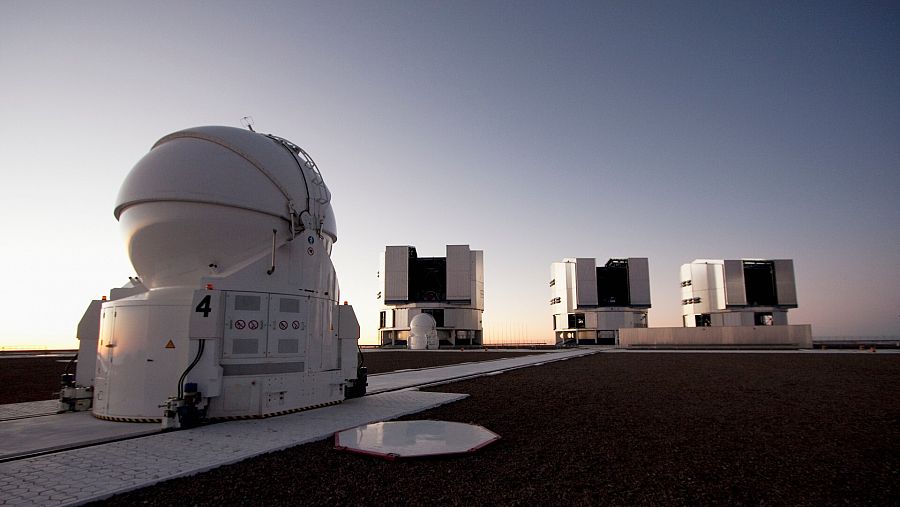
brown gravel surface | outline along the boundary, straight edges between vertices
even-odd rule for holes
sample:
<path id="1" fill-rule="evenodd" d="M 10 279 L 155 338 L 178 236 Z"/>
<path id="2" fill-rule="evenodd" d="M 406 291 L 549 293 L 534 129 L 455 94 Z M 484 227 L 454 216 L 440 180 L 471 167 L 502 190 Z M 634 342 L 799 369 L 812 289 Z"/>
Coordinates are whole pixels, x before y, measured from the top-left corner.
<path id="1" fill-rule="evenodd" d="M 900 491 L 900 355 L 850 354 L 755 354 L 605 353 L 446 385 L 432 390 L 468 393 L 470 398 L 407 418 L 474 422 L 500 434 L 502 439 L 472 455 L 395 462 L 335 451 L 331 440 L 300 446 L 118 496 L 104 503 L 116 505 L 321 505 L 450 504 L 454 505 L 685 504 L 897 505 Z"/>
<path id="2" fill-rule="evenodd" d="M 14 403 L 46 400 L 56 398 L 60 390 L 60 376 L 65 370 L 67 362 L 72 357 L 38 357 L 36 358 L 0 358 L 0 404 Z M 70 371 L 75 372 L 74 368 Z"/>

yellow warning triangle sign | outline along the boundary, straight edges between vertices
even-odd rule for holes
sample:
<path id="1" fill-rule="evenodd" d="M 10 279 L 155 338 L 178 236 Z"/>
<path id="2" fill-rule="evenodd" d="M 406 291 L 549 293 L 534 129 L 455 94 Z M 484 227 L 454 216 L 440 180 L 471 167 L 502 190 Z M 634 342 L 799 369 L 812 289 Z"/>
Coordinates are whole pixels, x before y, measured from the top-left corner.
<path id="1" fill-rule="evenodd" d="M 165 346 L 166 349 L 174 349 L 175 347 L 175 345 L 171 339 L 170 339 Z"/>

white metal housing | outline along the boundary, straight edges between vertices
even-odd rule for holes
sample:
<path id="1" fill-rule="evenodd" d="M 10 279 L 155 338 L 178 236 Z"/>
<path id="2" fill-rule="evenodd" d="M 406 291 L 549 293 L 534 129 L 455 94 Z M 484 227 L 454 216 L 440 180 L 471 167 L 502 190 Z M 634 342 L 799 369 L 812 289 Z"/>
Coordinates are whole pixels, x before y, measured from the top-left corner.
<path id="1" fill-rule="evenodd" d="M 699 259 L 681 266 L 683 327 L 759 326 L 788 325 L 787 310 L 797 307 L 796 287 L 794 277 L 793 261 L 788 259 L 773 260 L 757 259 L 723 260 Z"/>
<path id="2" fill-rule="evenodd" d="M 647 314 L 651 304 L 650 297 L 648 260 L 644 258 L 610 259 L 605 265 L 598 267 L 595 258 L 567 258 L 551 264 L 550 301 L 554 332 L 557 344 L 570 343 L 617 344 L 619 328 L 647 327 Z"/>
<path id="3" fill-rule="evenodd" d="M 434 318 L 431 314 L 421 313 L 411 319 L 410 324 L 410 333 L 408 341 L 408 348 L 412 350 L 421 350 L 436 349 L 440 346 L 437 334 L 437 325 Z"/>
<path id="4" fill-rule="evenodd" d="M 210 418 L 260 417 L 343 400 L 344 388 L 356 380 L 359 327 L 352 307 L 339 305 L 339 290 L 330 254 L 337 235 L 329 192 L 315 164 L 303 150 L 281 138 L 228 127 L 199 127 L 164 136 L 136 165 L 123 184 L 114 210 L 140 283 L 101 306 L 94 388 L 94 415 L 113 420 L 160 420 L 160 405 L 195 383 Z"/>
<path id="5" fill-rule="evenodd" d="M 411 322 L 417 315 L 430 314 L 436 322 L 438 341 L 443 346 L 480 346 L 483 342 L 482 318 L 484 307 L 483 251 L 471 250 L 468 245 L 447 245 L 445 257 L 419 258 L 414 246 L 387 246 L 382 256 L 380 269 L 381 287 L 378 297 L 384 303 L 380 313 L 379 334 L 382 346 L 405 346 L 410 338 Z"/>

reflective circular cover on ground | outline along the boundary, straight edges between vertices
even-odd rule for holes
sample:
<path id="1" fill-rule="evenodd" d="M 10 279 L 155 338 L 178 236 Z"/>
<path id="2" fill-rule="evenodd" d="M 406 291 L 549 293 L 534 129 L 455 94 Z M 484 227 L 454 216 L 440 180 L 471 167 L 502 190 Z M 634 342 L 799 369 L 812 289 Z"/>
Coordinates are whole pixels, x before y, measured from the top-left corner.
<path id="1" fill-rule="evenodd" d="M 335 449 L 383 457 L 388 459 L 456 454 L 473 452 L 499 439 L 500 436 L 481 426 L 455 422 L 424 420 L 381 422 L 359 426 L 335 434 Z"/>

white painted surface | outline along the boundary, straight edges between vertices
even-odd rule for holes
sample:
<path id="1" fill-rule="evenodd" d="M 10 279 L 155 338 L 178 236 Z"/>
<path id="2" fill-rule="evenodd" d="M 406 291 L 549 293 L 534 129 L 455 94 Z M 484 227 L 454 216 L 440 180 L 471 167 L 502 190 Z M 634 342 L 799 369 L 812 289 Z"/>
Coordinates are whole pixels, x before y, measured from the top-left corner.
<path id="1" fill-rule="evenodd" d="M 645 328 L 619 329 L 619 345 L 627 347 L 635 346 L 648 347 L 676 347 L 685 346 L 706 347 L 729 346 L 790 346 L 804 348 L 812 348 L 812 334 L 810 325 L 786 325 L 782 326 L 724 326 L 669 328 Z"/>
<path id="2" fill-rule="evenodd" d="M 33 417 L 0 422 L 0 459 L 78 446 L 136 436 L 157 433 L 161 430 L 159 423 L 129 423 L 106 421 L 95 418 L 88 412 L 71 412 L 40 417 Z"/>
<path id="3" fill-rule="evenodd" d="M 597 260 L 592 258 L 566 258 L 561 262 L 551 263 L 550 307 L 553 318 L 555 338 L 557 345 L 572 339 L 595 341 L 600 336 L 598 331 L 615 332 L 621 328 L 646 327 L 650 302 L 649 269 L 648 258 L 626 258 L 627 267 L 628 301 L 623 301 L 618 304 L 600 301 L 598 288 Z M 570 314 L 582 315 L 584 319 L 583 325 L 570 326 Z M 606 264 L 615 260 L 619 262 L 623 259 L 610 259 Z M 615 306 L 596 306 L 605 303 Z"/>
<path id="4" fill-rule="evenodd" d="M 382 456 L 387 458 L 400 457 L 419 457 L 472 452 L 500 438 L 497 434 L 481 426 L 457 422 L 426 420 L 414 420 L 371 423 L 342 431 L 335 435 L 335 448 L 349 451 Z"/>
<path id="5" fill-rule="evenodd" d="M 150 292 L 105 302 L 101 309 L 93 412 L 106 418 L 159 419 L 162 415 L 161 405 L 181 392 L 181 379 L 198 384 L 211 417 L 261 416 L 342 400 L 345 381 L 356 377 L 358 326 L 349 307 L 338 310 L 339 290 L 330 254 L 337 235 L 330 194 L 309 154 L 282 138 L 229 127 L 197 127 L 165 136 L 137 163 L 123 182 L 115 208 L 134 269 Z M 194 358 L 202 361 L 188 378 L 185 373 Z M 235 306 L 238 298 L 258 303 Z"/>
<path id="6" fill-rule="evenodd" d="M 56 414 L 59 406 L 59 401 L 56 399 L 49 400 L 0 405 L 0 421 L 45 415 Z"/>
<path id="7" fill-rule="evenodd" d="M 473 289 L 472 254 L 468 245 L 446 245 L 446 297 L 448 301 L 453 301 L 464 300 L 469 301 L 473 299 L 472 291 Z"/>
<path id="8" fill-rule="evenodd" d="M 386 246 L 382 255 L 383 277 L 380 293 L 383 305 L 381 311 L 385 312 L 384 323 L 380 322 L 378 330 L 379 340 L 382 345 L 393 345 L 397 342 L 411 341 L 411 319 L 428 310 L 443 310 L 443 322 L 440 318 L 437 334 L 438 341 L 448 341 L 450 346 L 456 346 L 459 338 L 464 345 L 482 345 L 482 338 L 484 300 L 483 251 L 471 250 L 469 245 L 446 245 L 444 297 L 440 300 L 419 301 L 411 300 L 410 286 L 416 285 L 418 270 L 410 271 L 410 257 L 419 255 L 413 246 Z M 382 277 L 380 270 L 378 276 Z"/>
<path id="9" fill-rule="evenodd" d="M 576 307 L 583 307 L 596 306 L 598 303 L 597 284 L 596 265 L 596 259 L 592 258 L 577 258 L 575 265 L 575 282 L 574 287 L 576 303 Z"/>
<path id="10" fill-rule="evenodd" d="M 414 316 L 410 323 L 410 337 L 408 343 L 408 347 L 413 350 L 417 350 L 438 349 L 438 343 L 436 327 L 436 322 L 432 315 L 423 313 Z"/>
<path id="11" fill-rule="evenodd" d="M 636 258 L 630 257 L 627 262 L 628 264 L 628 278 L 630 299 L 629 304 L 633 306 L 651 306 L 651 300 L 649 276 L 649 263 L 647 258 Z"/>
<path id="12" fill-rule="evenodd" d="M 569 350 L 540 353 L 534 355 L 488 361 L 484 361 L 432 368 L 404 370 L 385 374 L 369 375 L 367 392 L 376 393 L 405 388 L 444 382 L 482 375 L 498 371 L 513 369 L 598 353 L 600 349 L 573 349 Z"/>
<path id="13" fill-rule="evenodd" d="M 381 275 L 384 281 L 383 292 L 383 301 L 387 302 L 391 301 L 406 302 L 409 298 L 408 286 L 409 284 L 409 246 L 387 246 L 383 255 L 384 263 L 384 269 Z"/>

